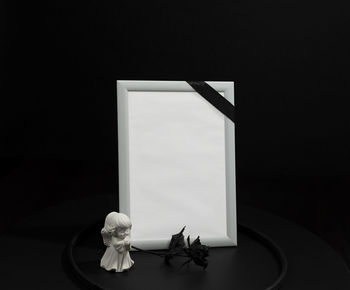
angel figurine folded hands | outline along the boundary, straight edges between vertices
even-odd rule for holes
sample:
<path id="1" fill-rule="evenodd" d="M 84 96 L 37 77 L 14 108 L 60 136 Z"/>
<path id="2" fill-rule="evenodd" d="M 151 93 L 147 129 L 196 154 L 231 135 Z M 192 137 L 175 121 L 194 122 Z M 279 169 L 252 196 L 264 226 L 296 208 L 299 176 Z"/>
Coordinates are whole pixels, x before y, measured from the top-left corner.
<path id="1" fill-rule="evenodd" d="M 132 224 L 128 216 L 124 214 L 115 212 L 110 212 L 106 217 L 104 227 L 101 231 L 103 241 L 107 248 L 100 262 L 100 266 L 108 271 L 122 272 L 131 268 L 134 263 L 130 256 L 129 251 L 131 247 L 130 240 L 130 232 Z"/>

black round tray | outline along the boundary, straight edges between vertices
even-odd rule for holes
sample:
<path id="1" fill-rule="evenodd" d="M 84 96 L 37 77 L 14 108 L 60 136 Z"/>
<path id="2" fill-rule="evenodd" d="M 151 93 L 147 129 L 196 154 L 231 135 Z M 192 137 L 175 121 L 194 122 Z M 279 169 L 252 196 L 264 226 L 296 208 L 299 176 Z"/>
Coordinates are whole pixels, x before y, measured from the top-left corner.
<path id="1" fill-rule="evenodd" d="M 206 270 L 193 264 L 181 267 L 184 261 L 181 257 L 175 259 L 170 266 L 159 257 L 140 252 L 131 252 L 132 259 L 135 261 L 135 265 L 129 271 L 121 273 L 108 272 L 99 267 L 99 263 L 105 249 L 99 232 L 103 226 L 103 220 L 86 228 L 73 237 L 66 249 L 64 256 L 64 263 L 68 274 L 82 286 L 88 289 L 126 289 L 130 290 L 139 289 L 201 289 L 272 290 L 281 289 L 281 284 L 287 273 L 287 258 L 279 246 L 267 236 L 243 224 L 238 224 L 238 247 L 210 248 L 209 264 Z"/>

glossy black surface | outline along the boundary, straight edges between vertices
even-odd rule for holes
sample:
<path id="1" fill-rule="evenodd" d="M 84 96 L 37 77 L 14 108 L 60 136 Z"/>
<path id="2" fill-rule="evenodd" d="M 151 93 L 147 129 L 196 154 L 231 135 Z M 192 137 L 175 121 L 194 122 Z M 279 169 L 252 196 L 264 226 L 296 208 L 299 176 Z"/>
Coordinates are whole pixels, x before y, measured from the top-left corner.
<path id="1" fill-rule="evenodd" d="M 102 218 L 110 211 L 115 209 L 116 198 L 110 195 L 77 200 L 47 209 L 23 220 L 19 223 L 7 234 L 0 237 L 0 245 L 1 255 L 0 266 L 2 289 L 79 289 L 78 284 L 70 279 L 64 269 L 62 262 L 62 256 L 65 246 L 78 231 Z M 288 273 L 283 285 L 283 290 L 328 290 L 332 289 L 343 290 L 350 290 L 350 275 L 344 262 L 329 246 L 318 237 L 304 229 L 283 219 L 259 210 L 245 207 L 238 207 L 238 213 L 239 221 L 252 227 L 266 234 L 279 244 L 286 254 L 289 264 Z M 228 249 L 215 249 L 210 259 L 209 269 L 205 272 L 194 266 L 189 267 L 189 271 L 165 268 L 157 257 L 147 256 L 143 254 L 134 255 L 136 263 L 135 269 L 118 277 L 120 286 L 124 286 L 129 283 L 129 290 L 140 288 L 147 281 L 152 284 L 147 286 L 159 289 L 166 286 L 162 282 L 170 282 L 170 287 L 181 282 L 184 289 L 216 282 L 221 287 L 227 287 L 248 281 L 250 273 L 254 273 L 251 283 L 268 281 L 277 273 L 263 268 L 271 262 L 271 257 L 263 251 L 255 256 L 253 252 L 250 258 L 259 263 L 254 264 L 244 255 L 240 256 L 239 251 L 230 251 L 239 260 L 241 264 L 229 265 L 241 275 L 237 276 L 228 276 L 230 272 L 229 266 L 222 269 L 221 262 L 228 266 L 232 261 L 227 253 Z M 98 239 L 97 235 L 83 250 L 81 260 L 84 271 L 96 272 L 97 261 L 91 261 L 90 257 L 96 254 L 96 249 L 92 246 Z M 239 246 L 242 250 L 248 250 L 252 245 L 250 240 L 242 236 L 239 241 Z M 251 267 L 261 270 L 260 277 Z M 218 279 L 223 273 L 226 279 Z M 128 279 L 139 275 L 138 279 Z M 102 271 L 101 275 L 110 275 Z"/>
<path id="2" fill-rule="evenodd" d="M 84 283 L 97 286 L 101 289 L 143 289 L 144 285 L 153 285 L 152 289 L 176 289 L 183 289 L 187 287 L 194 289 L 212 289 L 216 286 L 222 289 L 261 289 L 267 289 L 279 278 L 281 271 L 280 262 L 263 242 L 251 235 L 239 230 L 238 235 L 240 247 L 210 248 L 209 267 L 205 270 L 193 264 L 182 267 L 182 263 L 187 260 L 183 258 L 176 258 L 169 266 L 164 263 L 164 259 L 156 256 L 138 252 L 132 252 L 132 257 L 138 264 L 128 272 L 115 274 L 105 271 L 99 267 L 99 262 L 105 250 L 101 244 L 100 230 L 103 225 L 103 221 L 101 224 L 87 229 L 83 235 L 78 235 L 80 240 L 73 249 L 72 261 L 83 274 Z M 77 271 L 72 267 L 72 275 L 78 275 Z"/>

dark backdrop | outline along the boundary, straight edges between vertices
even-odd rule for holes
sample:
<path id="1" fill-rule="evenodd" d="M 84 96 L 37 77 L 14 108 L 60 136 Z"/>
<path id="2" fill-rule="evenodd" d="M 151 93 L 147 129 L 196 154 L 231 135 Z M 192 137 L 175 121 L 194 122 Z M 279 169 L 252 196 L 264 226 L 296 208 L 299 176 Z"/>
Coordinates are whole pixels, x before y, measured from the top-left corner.
<path id="1" fill-rule="evenodd" d="M 16 221 L 44 207 L 73 199 L 100 194 L 112 194 L 117 192 L 116 79 L 153 80 L 234 80 L 237 112 L 236 135 L 237 159 L 237 188 L 238 202 L 270 211 L 302 225 L 323 237 L 341 253 L 346 260 L 350 258 L 350 238 L 348 205 L 349 183 L 350 137 L 349 98 L 350 30 L 348 1 L 292 1 L 197 1 L 141 1 L 62 1 L 52 0 L 47 2 L 7 0 L 2 2 L 0 11 L 2 49 L 0 66 L 1 72 L 0 191 L 2 196 L 0 207 L 0 230 L 4 231 Z"/>

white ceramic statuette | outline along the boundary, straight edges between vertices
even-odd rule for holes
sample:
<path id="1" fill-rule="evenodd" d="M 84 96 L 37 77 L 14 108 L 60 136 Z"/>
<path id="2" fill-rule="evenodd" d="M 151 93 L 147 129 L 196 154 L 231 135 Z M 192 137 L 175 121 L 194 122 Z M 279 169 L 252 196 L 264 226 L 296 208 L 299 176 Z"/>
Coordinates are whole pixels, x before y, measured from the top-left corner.
<path id="1" fill-rule="evenodd" d="M 100 262 L 100 266 L 108 271 L 122 272 L 131 268 L 134 262 L 130 257 L 129 251 L 131 247 L 130 240 L 130 232 L 132 224 L 128 216 L 122 213 L 112 212 L 106 216 L 104 227 L 101 231 L 101 234 L 103 238 L 103 241 L 107 248 Z"/>

